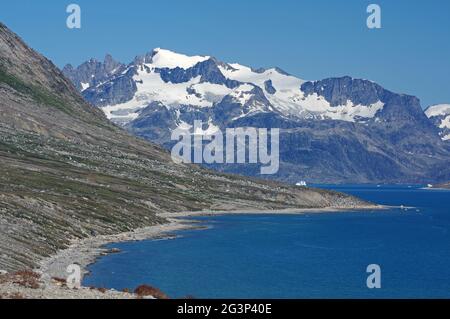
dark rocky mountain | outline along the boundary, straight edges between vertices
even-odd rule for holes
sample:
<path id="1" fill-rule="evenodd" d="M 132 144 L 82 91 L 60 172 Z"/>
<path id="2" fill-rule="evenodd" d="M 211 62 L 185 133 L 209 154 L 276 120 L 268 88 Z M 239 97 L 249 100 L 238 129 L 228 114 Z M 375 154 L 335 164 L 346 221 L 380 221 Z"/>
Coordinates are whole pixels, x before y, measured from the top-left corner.
<path id="1" fill-rule="evenodd" d="M 341 206 L 349 207 L 365 204 L 360 200 L 338 193 L 305 188 L 217 173 L 196 166 L 174 163 L 167 151 L 156 145 L 135 137 L 108 121 L 101 110 L 86 103 L 74 86 L 51 62 L 30 48 L 4 25 L 0 23 L 0 269 L 10 271 L 34 266 L 42 257 L 50 255 L 65 247 L 73 240 L 97 235 L 118 233 L 167 221 L 157 213 L 201 210 L 264 209 Z M 111 73 L 119 65 L 108 58 L 103 65 L 92 63 L 77 70 L 89 70 L 101 77 Z M 83 75 L 77 74 L 72 77 L 84 81 L 91 76 L 87 73 Z M 94 77 L 91 84 L 100 80 Z"/>
<path id="2" fill-rule="evenodd" d="M 64 67 L 63 71 L 64 75 L 72 81 L 75 85 L 78 90 L 82 91 L 90 87 L 93 87 L 107 80 L 112 76 L 120 73 L 125 69 L 125 65 L 117 62 L 113 59 L 111 55 L 107 54 L 103 62 L 100 62 L 94 59 L 92 59 L 82 64 L 75 69 L 72 65 L 69 64 Z"/>
<path id="3" fill-rule="evenodd" d="M 443 136 L 446 132 L 435 125 L 438 118 L 428 118 L 416 97 L 392 92 L 371 81 L 346 77 L 324 79 L 320 81 L 306 81 L 296 78 L 277 68 L 257 70 L 237 64 L 228 64 L 208 56 L 198 56 L 190 57 L 161 49 L 156 49 L 143 58 L 137 59 L 125 67 L 127 71 L 119 76 L 112 75 L 109 80 L 96 87 L 82 91 L 88 101 L 102 109 L 109 119 L 136 135 L 158 143 L 169 149 L 175 144 L 170 139 L 172 129 L 182 126 L 188 127 L 193 125 L 194 120 L 203 120 L 205 132 L 229 127 L 250 126 L 268 128 L 281 128 L 280 145 L 280 169 L 277 175 L 262 177 L 276 179 L 292 183 L 302 180 L 318 183 L 431 183 L 450 180 L 450 146 Z M 210 165 L 217 170 L 255 176 L 259 176 L 258 165 Z M 122 82 L 130 83 L 125 87 Z"/>

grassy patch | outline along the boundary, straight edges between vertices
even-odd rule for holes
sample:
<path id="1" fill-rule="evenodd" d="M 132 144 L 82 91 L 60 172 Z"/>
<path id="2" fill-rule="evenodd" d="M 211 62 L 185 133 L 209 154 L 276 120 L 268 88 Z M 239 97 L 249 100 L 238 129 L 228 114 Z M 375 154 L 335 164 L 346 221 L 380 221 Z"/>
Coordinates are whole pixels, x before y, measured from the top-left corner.
<path id="1" fill-rule="evenodd" d="M 70 114 L 72 113 L 70 107 L 57 96 L 49 92 L 44 88 L 26 83 L 14 76 L 8 73 L 0 66 L 0 83 L 4 83 L 6 84 L 18 92 L 32 97 L 38 103 L 50 106 L 55 107 L 64 112 Z"/>

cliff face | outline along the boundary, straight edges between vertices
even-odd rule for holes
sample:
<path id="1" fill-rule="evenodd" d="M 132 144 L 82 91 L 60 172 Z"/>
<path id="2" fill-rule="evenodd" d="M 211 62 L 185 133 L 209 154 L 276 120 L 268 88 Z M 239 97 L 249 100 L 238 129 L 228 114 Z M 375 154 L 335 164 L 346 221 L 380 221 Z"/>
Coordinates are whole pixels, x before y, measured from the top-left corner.
<path id="1" fill-rule="evenodd" d="M 173 163 L 168 153 L 158 146 L 136 138 L 110 123 L 99 110 L 84 102 L 76 89 L 51 62 L 30 48 L 5 26 L 0 24 L 0 268 L 10 271 L 34 266 L 39 259 L 54 253 L 68 244 L 71 239 L 103 234 L 112 234 L 165 222 L 156 213 L 212 209 L 229 209 L 345 206 L 349 207 L 363 203 L 355 198 L 333 192 L 291 187 L 280 184 L 215 173 L 192 165 L 180 165 Z"/>

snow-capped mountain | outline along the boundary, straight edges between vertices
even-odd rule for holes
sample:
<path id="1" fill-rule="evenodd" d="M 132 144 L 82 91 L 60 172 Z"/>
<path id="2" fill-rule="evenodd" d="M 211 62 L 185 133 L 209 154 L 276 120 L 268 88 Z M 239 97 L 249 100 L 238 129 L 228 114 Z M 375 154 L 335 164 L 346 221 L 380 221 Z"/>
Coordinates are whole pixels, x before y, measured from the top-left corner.
<path id="1" fill-rule="evenodd" d="M 281 157 L 280 170 L 276 178 L 292 182 L 303 180 L 310 182 L 347 182 L 432 181 L 450 178 L 450 170 L 440 168 L 448 166 L 450 155 L 449 145 L 440 139 L 438 130 L 424 113 L 417 98 L 407 95 L 394 93 L 369 80 L 355 79 L 349 77 L 331 78 L 318 81 L 306 81 L 291 75 L 278 68 L 256 69 L 236 63 L 226 63 L 209 56 L 189 56 L 158 48 L 149 53 L 137 57 L 127 65 L 115 61 L 108 55 L 103 62 L 91 60 L 76 68 L 68 65 L 63 70 L 88 101 L 102 109 L 108 118 L 135 134 L 170 148 L 173 143 L 170 139 L 170 132 L 177 127 L 191 128 L 195 119 L 204 122 L 203 130 L 210 132 L 221 128 L 241 126 L 274 127 L 281 128 L 280 147 Z M 215 165 L 216 169 L 253 175 L 257 175 L 258 169 L 231 165 Z"/>
<path id="2" fill-rule="evenodd" d="M 428 117 L 436 126 L 439 129 L 442 140 L 446 141 L 450 141 L 450 104 L 442 104 L 436 105 L 431 106 L 426 109 L 425 113 Z"/>
<path id="3" fill-rule="evenodd" d="M 237 103 L 242 106 L 242 111 L 237 117 L 259 112 L 277 112 L 285 116 L 301 118 L 334 119 L 355 122 L 373 118 L 377 112 L 383 108 L 384 104 L 380 99 L 352 100 L 328 100 L 326 94 L 327 83 L 320 85 L 309 83 L 288 74 L 278 68 L 264 69 L 255 69 L 235 63 L 229 64 L 221 62 L 210 56 L 188 56 L 157 48 L 151 53 L 137 59 L 127 67 L 116 62 L 108 55 L 103 63 L 93 60 L 85 63 L 75 70 L 69 65 L 64 68 L 64 72 L 93 104 L 100 106 L 111 120 L 118 123 L 125 124 L 138 118 L 141 111 L 152 102 L 159 102 L 172 111 L 188 106 L 195 108 L 212 108 L 226 98 L 230 103 Z"/>

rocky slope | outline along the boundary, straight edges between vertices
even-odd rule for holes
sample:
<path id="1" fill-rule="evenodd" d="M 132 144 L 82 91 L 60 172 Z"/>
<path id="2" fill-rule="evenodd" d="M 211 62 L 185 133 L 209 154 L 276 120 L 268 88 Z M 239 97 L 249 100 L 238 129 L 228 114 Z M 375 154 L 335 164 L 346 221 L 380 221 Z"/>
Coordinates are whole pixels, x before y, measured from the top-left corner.
<path id="1" fill-rule="evenodd" d="M 160 147 L 134 137 L 107 120 L 102 111 L 86 103 L 69 80 L 48 60 L 30 48 L 4 25 L 0 23 L 0 268 L 9 271 L 34 266 L 42 257 L 51 255 L 60 249 L 66 247 L 71 240 L 92 236 L 114 234 L 166 222 L 156 213 L 198 210 L 259 208 L 270 209 L 293 207 L 357 206 L 363 203 L 352 197 L 332 192 L 302 188 L 215 173 L 192 165 L 182 165 L 173 163 L 168 153 Z"/>
<path id="2" fill-rule="evenodd" d="M 424 113 L 417 98 L 392 92 L 371 81 L 346 77 L 325 79 L 320 81 L 305 81 L 290 75 L 278 68 L 264 69 L 254 69 L 235 63 L 225 63 L 209 56 L 187 56 L 162 49 L 155 49 L 126 65 L 115 61 L 109 56 L 102 62 L 92 60 L 76 68 L 69 66 L 64 68 L 65 74 L 80 88 L 85 99 L 102 109 L 110 120 L 125 127 L 131 133 L 157 143 L 168 149 L 174 144 L 170 139 L 170 133 L 177 127 L 192 127 L 194 120 L 201 120 L 204 124 L 203 131 L 212 132 L 229 127 L 248 126 L 271 128 L 281 128 L 281 139 L 280 143 L 281 161 L 279 173 L 272 176 L 263 176 L 293 183 L 303 180 L 321 183 L 379 183 L 384 182 L 423 183 L 450 180 L 450 145 L 439 137 L 444 133 Z M 218 170 L 255 176 L 259 176 L 259 166 L 219 165 L 209 166 Z"/>

